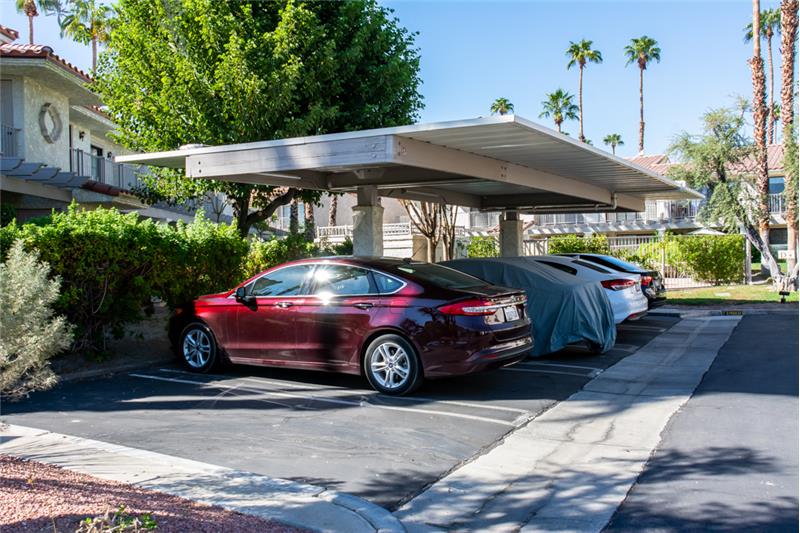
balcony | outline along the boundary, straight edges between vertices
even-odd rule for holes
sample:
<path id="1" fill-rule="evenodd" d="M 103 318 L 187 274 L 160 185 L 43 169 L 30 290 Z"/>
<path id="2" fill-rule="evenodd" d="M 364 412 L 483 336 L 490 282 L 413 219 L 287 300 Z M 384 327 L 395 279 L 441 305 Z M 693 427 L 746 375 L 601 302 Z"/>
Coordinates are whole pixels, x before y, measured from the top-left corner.
<path id="1" fill-rule="evenodd" d="M 781 214 L 785 213 L 786 209 L 784 194 L 782 193 L 773 193 L 769 195 L 769 212 L 772 214 Z"/>
<path id="2" fill-rule="evenodd" d="M 582 213 L 548 214 L 534 215 L 534 224 L 540 226 L 579 225 L 612 225 L 655 222 L 668 222 L 692 220 L 696 217 L 700 206 L 699 201 L 657 201 L 646 203 L 646 212 L 614 213 Z"/>
<path id="3" fill-rule="evenodd" d="M 20 139 L 21 129 L 3 124 L 0 127 L 0 135 L 2 136 L 0 144 L 0 155 L 7 157 L 19 157 L 21 152 L 20 149 Z"/>
<path id="4" fill-rule="evenodd" d="M 124 190 L 130 190 L 141 183 L 140 176 L 148 171 L 146 167 L 115 163 L 109 159 L 91 154 L 78 149 L 70 149 L 70 171 L 79 176 L 88 178 L 98 182 Z"/>

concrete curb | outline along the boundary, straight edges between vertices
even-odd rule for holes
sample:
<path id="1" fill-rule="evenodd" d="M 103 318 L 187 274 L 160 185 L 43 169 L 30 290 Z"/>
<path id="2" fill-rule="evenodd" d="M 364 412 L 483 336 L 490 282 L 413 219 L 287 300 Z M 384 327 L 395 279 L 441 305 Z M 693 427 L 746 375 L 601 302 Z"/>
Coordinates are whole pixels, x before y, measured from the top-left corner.
<path id="1" fill-rule="evenodd" d="M 5 425 L 0 428 L 0 453 L 20 458 L 42 462 L 102 478 L 126 483 L 208 504 L 279 521 L 291 525 L 321 532 L 347 531 L 354 532 L 406 533 L 404 525 L 387 510 L 356 496 L 311 485 L 232 469 L 150 451 L 21 426 Z"/>
<path id="2" fill-rule="evenodd" d="M 766 308 L 739 306 L 732 306 L 727 309 L 704 309 L 700 308 L 694 309 L 672 308 L 666 307 L 652 310 L 647 314 L 658 316 L 667 316 L 681 318 L 697 318 L 727 316 L 762 315 L 767 314 L 797 314 L 799 311 L 797 306 L 792 304 L 786 304 L 786 309 Z"/>

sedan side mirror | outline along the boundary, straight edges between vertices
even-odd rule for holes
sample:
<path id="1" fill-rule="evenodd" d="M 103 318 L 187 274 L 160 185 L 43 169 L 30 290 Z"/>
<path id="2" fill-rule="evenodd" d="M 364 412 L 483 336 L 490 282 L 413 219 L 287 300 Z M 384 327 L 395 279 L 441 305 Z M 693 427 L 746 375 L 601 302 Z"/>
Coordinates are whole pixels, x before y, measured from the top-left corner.
<path id="1" fill-rule="evenodd" d="M 242 303 L 248 303 L 251 299 L 246 295 L 246 291 L 245 287 L 238 287 L 235 292 L 235 299 L 238 301 Z"/>

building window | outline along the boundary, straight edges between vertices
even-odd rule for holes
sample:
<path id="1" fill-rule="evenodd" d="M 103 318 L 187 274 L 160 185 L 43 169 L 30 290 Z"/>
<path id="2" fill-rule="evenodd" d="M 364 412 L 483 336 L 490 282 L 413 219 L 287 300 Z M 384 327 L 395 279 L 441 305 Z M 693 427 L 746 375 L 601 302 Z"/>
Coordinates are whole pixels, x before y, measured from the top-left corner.
<path id="1" fill-rule="evenodd" d="M 783 193 L 785 185 L 784 184 L 784 177 L 770 177 L 769 180 L 769 193 L 772 194 Z"/>

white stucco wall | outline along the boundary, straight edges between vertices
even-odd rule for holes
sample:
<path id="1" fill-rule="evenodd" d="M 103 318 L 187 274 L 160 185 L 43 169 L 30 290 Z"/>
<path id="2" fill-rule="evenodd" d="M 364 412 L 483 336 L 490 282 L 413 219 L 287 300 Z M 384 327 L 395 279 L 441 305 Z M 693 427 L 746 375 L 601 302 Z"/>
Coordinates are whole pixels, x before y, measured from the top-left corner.
<path id="1" fill-rule="evenodd" d="M 63 169 L 69 169 L 69 103 L 68 98 L 30 78 L 24 78 L 24 103 L 23 118 L 24 148 L 25 160 L 32 162 L 39 162 Z M 58 139 L 52 143 L 48 143 L 41 134 L 39 123 L 39 115 L 41 108 L 45 103 L 49 103 L 54 107 L 61 119 L 62 129 Z"/>

